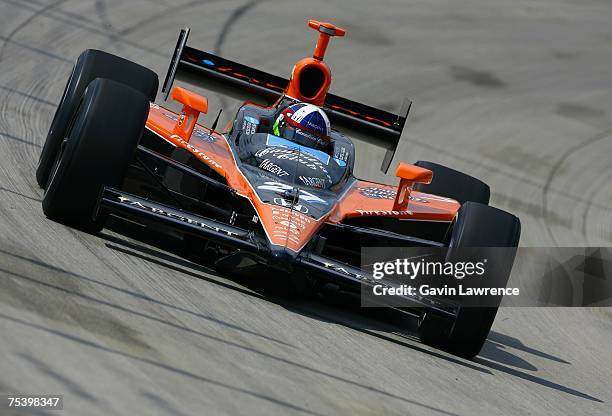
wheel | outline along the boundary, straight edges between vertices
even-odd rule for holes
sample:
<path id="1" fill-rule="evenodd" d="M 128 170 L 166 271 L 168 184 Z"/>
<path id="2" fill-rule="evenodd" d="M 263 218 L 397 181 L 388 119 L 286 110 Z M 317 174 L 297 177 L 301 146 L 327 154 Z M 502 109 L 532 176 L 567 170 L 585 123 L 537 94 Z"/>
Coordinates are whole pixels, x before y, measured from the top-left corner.
<path id="1" fill-rule="evenodd" d="M 88 49 L 83 52 L 77 60 L 65 88 L 61 99 L 56 111 L 40 156 L 36 174 L 37 183 L 42 188 L 46 188 L 55 157 L 67 130 L 69 124 L 83 94 L 90 82 L 97 78 L 106 78 L 125 84 L 141 92 L 152 102 L 155 98 L 158 87 L 158 76 L 149 69 L 127 60 L 102 51 Z"/>
<path id="2" fill-rule="evenodd" d="M 453 229 L 446 261 L 459 261 L 471 258 L 488 259 L 486 270 L 494 271 L 494 277 L 485 276 L 476 281 L 480 283 L 495 280 L 495 286 L 505 286 L 510 275 L 520 236 L 521 225 L 518 218 L 506 212 L 486 205 L 467 201 L 460 209 Z M 471 358 L 477 355 L 485 342 L 496 315 L 502 296 L 494 298 L 487 297 L 487 303 L 483 302 L 484 298 L 465 296 L 455 299 L 461 306 L 458 314 L 453 322 L 425 313 L 421 319 L 419 327 L 420 337 L 423 342 L 443 349 L 463 357 Z M 507 247 L 507 250 L 500 250 L 499 247 Z M 470 251 L 469 247 L 476 248 Z"/>
<path id="3" fill-rule="evenodd" d="M 97 206 L 103 186 L 120 187 L 143 132 L 149 109 L 149 99 L 140 92 L 123 84 L 110 80 L 98 78 L 88 86 L 68 127 L 66 138 L 62 142 L 56 157 L 42 203 L 44 214 L 51 219 L 90 232 L 98 232 L 103 226 L 104 218 L 96 215 Z"/>
<path id="4" fill-rule="evenodd" d="M 414 184 L 414 190 L 421 192 L 442 196 L 454 199 L 463 204 L 469 201 L 476 202 L 487 205 L 490 198 L 490 189 L 487 184 L 471 176 L 447 167 L 432 162 L 422 161 L 417 161 L 415 165 L 433 171 L 433 180 L 431 184 Z"/>

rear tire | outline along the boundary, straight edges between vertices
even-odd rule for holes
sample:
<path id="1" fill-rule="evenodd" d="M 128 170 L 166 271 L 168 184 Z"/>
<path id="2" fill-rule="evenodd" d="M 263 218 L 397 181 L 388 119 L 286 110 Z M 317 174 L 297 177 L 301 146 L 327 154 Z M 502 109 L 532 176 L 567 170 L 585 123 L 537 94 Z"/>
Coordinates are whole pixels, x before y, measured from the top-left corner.
<path id="1" fill-rule="evenodd" d="M 95 79 L 88 87 L 69 126 L 66 139 L 62 142 L 56 158 L 42 203 L 44 213 L 51 219 L 90 232 L 96 232 L 102 229 L 105 219 L 97 214 L 98 201 L 104 186 L 120 187 L 143 132 L 149 109 L 149 99 L 139 91 L 120 83 L 105 79 Z"/>
<path id="2" fill-rule="evenodd" d="M 433 180 L 431 184 L 415 184 L 413 189 L 417 191 L 450 198 L 454 199 L 463 204 L 470 201 L 488 205 L 490 197 L 490 189 L 488 185 L 480 180 L 466 174 L 436 163 L 424 161 L 417 161 L 414 165 L 433 171 Z"/>
<path id="3" fill-rule="evenodd" d="M 149 101 L 154 101 L 158 87 L 158 77 L 154 72 L 147 68 L 127 60 L 102 51 L 88 49 L 83 52 L 77 60 L 67 83 L 60 102 L 57 108 L 41 153 L 36 173 L 36 179 L 39 186 L 45 189 L 57 153 L 64 138 L 70 121 L 74 114 L 87 86 L 96 78 L 106 78 L 127 85 L 139 91 L 147 97 Z"/>
<path id="4" fill-rule="evenodd" d="M 449 250 L 447 254 L 447 261 L 459 261 L 466 256 L 466 247 L 476 247 L 478 258 L 488 260 L 486 270 L 495 270 L 495 286 L 505 286 L 509 278 L 520 236 L 520 222 L 517 217 L 496 208 L 473 202 L 466 202 L 460 209 L 453 230 Z M 420 337 L 423 342 L 466 358 L 471 358 L 477 355 L 485 342 L 496 315 L 501 299 L 488 297 L 486 307 L 480 306 L 483 300 L 472 296 L 458 299 L 461 307 L 454 322 L 425 313 L 421 319 L 419 327 Z M 508 247 L 508 250 L 500 250 L 499 247 Z"/>

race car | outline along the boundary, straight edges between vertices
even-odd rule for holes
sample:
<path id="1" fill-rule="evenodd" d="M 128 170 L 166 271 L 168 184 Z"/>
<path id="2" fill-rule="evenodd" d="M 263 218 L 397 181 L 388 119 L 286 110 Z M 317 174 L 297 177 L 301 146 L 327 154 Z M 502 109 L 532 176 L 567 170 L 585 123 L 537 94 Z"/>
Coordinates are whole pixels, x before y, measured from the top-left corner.
<path id="1" fill-rule="evenodd" d="M 37 183 L 44 189 L 43 210 L 48 218 L 94 234 L 102 230 L 111 214 L 162 232 L 170 231 L 183 237 L 186 251 L 198 251 L 202 260 L 222 270 L 241 270 L 257 264 L 278 273 L 305 276 L 312 289 L 356 293 L 380 283 L 360 266 L 362 247 L 411 247 L 445 249 L 445 258 L 454 258 L 463 247 L 506 248 L 504 256 L 492 256 L 497 274 L 506 285 L 520 237 L 520 220 L 511 214 L 489 206 L 489 186 L 477 179 L 433 162 L 399 163 L 395 172 L 400 181 L 396 187 L 354 177 L 355 149 L 353 139 L 366 140 L 387 150 L 381 168 L 385 173 L 390 167 L 411 105 L 407 101 L 398 115 L 329 93 L 332 76 L 324 58 L 331 37 L 345 36 L 346 30 L 329 23 L 310 20 L 307 24 L 320 34 L 312 56 L 297 61 L 288 80 L 188 46 L 189 28 L 181 30 L 162 88 L 164 99 L 172 98 L 183 106 L 177 113 L 154 103 L 158 90 L 158 76 L 148 68 L 99 50 L 85 50 L 77 60 L 51 124 L 36 173 Z M 500 302 L 475 307 L 473 302 L 457 297 L 408 296 L 409 306 L 392 306 L 418 318 L 420 338 L 425 342 L 464 357 L 476 356 L 485 342 Z M 217 130 L 219 114 L 208 127 L 198 123 L 198 117 L 208 112 L 208 99 L 175 83 L 176 79 L 246 100 L 226 129 Z"/>

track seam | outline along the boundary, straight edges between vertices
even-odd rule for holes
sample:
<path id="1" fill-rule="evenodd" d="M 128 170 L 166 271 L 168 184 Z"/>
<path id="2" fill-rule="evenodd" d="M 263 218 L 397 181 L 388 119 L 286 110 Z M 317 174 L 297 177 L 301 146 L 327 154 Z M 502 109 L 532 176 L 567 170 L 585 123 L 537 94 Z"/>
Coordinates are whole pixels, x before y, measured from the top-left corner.
<path id="1" fill-rule="evenodd" d="M 6 46 L 8 42 L 12 42 L 12 38 L 19 32 L 31 23 L 35 19 L 50 10 L 64 3 L 69 0 L 59 0 L 40 9 L 33 13 L 25 20 L 9 33 L 7 37 L 3 39 L 3 43 L 0 49 L 0 63 L 2 60 Z"/>
<path id="2" fill-rule="evenodd" d="M 573 146 L 566 150 L 551 169 L 549 172 L 547 179 L 542 191 L 542 216 L 544 220 L 545 227 L 550 238 L 554 245 L 557 246 L 558 242 L 554 236 L 550 224 L 547 220 L 549 218 L 548 201 L 548 194 L 551 189 L 552 182 L 560 168 L 565 162 L 568 159 L 573 155 L 588 146 L 589 146 L 609 137 L 612 133 L 612 129 L 608 129 Z"/>

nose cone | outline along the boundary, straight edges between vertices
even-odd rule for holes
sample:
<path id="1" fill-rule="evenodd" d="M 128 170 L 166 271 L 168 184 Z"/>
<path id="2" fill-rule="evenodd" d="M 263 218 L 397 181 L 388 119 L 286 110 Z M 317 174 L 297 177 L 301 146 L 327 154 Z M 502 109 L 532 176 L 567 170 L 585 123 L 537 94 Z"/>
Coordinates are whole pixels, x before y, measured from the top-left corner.
<path id="1" fill-rule="evenodd" d="M 283 270 L 289 271 L 298 254 L 298 253 L 291 250 L 285 247 L 279 246 L 271 246 L 271 258 L 270 265 Z"/>

